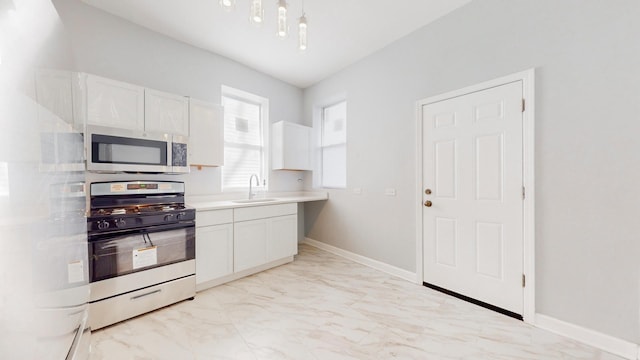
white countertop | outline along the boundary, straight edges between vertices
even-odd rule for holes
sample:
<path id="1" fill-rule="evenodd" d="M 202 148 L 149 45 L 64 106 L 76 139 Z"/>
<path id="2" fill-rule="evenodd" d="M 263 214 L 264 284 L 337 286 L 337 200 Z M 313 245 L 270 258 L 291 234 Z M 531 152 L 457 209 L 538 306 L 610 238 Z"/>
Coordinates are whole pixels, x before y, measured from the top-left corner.
<path id="1" fill-rule="evenodd" d="M 247 196 L 228 199 L 223 196 L 195 196 L 188 198 L 186 204 L 194 208 L 198 211 L 202 211 L 223 209 L 247 207 L 258 206 L 271 205 L 287 203 L 293 203 L 328 200 L 328 193 L 324 192 L 283 192 L 279 193 L 270 193 L 262 194 L 258 197 L 254 198 L 252 202 L 241 202 L 247 200 Z"/>

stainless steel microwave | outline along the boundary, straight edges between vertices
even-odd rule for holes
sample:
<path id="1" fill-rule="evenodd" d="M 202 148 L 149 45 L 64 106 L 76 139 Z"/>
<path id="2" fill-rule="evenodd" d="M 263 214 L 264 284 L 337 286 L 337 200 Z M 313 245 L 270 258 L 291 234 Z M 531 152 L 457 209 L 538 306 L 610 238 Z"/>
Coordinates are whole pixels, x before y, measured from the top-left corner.
<path id="1" fill-rule="evenodd" d="M 161 173 L 189 173 L 189 166 L 187 157 L 188 149 L 188 137 L 170 134 L 146 132 L 137 130 L 123 129 L 91 125 L 88 125 L 85 137 L 87 149 L 87 170 L 99 172 Z"/>

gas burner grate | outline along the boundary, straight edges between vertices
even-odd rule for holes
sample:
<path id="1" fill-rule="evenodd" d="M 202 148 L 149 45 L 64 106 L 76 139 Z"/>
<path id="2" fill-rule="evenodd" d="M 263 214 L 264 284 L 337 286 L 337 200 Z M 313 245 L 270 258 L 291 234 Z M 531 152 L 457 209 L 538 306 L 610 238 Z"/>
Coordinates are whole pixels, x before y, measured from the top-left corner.
<path id="1" fill-rule="evenodd" d="M 91 213 L 92 216 L 111 216 L 128 215 L 147 214 L 151 213 L 172 212 L 184 210 L 185 206 L 177 204 L 173 204 L 171 205 L 153 205 L 137 206 L 133 206 L 122 208 L 104 208 L 93 210 Z"/>

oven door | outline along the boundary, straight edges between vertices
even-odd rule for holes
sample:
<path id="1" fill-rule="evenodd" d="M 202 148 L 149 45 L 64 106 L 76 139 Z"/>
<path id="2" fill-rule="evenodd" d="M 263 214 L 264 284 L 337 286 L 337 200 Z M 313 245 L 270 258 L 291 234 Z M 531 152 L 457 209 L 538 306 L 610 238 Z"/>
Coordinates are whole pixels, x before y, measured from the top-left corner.
<path id="1" fill-rule="evenodd" d="M 155 226 L 142 230 L 137 230 L 95 235 L 89 235 L 89 270 L 90 281 L 93 282 L 180 262 L 195 259 L 195 222 L 185 222 L 175 224 Z"/>
<path id="2" fill-rule="evenodd" d="M 138 172 L 165 173 L 170 171 L 170 161 L 171 155 L 170 151 L 171 139 L 170 135 L 150 133 L 132 130 L 119 129 L 97 126 L 87 126 L 87 170 L 102 172 Z"/>

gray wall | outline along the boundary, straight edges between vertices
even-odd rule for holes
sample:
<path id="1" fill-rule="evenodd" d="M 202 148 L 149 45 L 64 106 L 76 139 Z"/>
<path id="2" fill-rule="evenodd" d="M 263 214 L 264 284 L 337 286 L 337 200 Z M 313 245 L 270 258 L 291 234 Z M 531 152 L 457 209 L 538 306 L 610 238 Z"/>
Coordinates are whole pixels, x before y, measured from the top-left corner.
<path id="1" fill-rule="evenodd" d="M 52 0 L 72 38 L 72 46 L 77 66 L 75 70 L 90 73 L 155 89 L 217 103 L 220 103 L 222 84 L 270 99 L 269 118 L 271 122 L 282 121 L 301 122 L 302 90 L 242 65 L 229 59 L 183 43 L 146 29 L 75 0 Z M 202 195 L 219 193 L 221 188 L 221 168 L 205 168 L 199 171 L 193 169 L 191 174 L 179 177 L 186 181 L 188 195 Z M 302 184 L 296 180 L 305 174 L 289 171 L 271 171 L 269 189 L 279 191 L 302 189 Z M 96 176 L 89 174 L 88 181 L 111 180 L 114 176 Z"/>
<path id="2" fill-rule="evenodd" d="M 415 101 L 431 96 L 530 68 L 536 68 L 536 312 L 638 343 L 639 333 L 640 193 L 640 141 L 636 138 L 640 130 L 640 42 L 637 37 L 640 32 L 640 2 L 633 0 L 483 0 L 476 1 L 425 27 L 305 91 L 304 98 L 305 121 L 311 124 L 311 108 L 337 93 L 346 92 L 348 103 L 348 190 L 330 190 L 330 200 L 325 204 L 306 205 L 305 223 L 308 237 L 411 271 L 415 271 L 415 203 L 419 198 L 415 191 Z M 397 188 L 397 197 L 384 196 L 384 188 Z M 350 189 L 361 186 L 363 193 L 357 196 Z"/>

